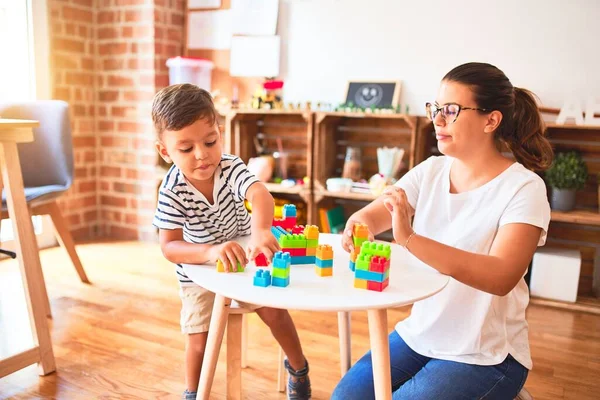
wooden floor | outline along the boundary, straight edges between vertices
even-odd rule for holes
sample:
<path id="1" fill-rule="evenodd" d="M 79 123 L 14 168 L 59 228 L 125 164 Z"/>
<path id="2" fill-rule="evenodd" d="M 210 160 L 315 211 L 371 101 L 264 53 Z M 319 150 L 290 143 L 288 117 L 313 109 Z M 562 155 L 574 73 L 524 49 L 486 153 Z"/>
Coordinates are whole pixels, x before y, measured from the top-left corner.
<path id="1" fill-rule="evenodd" d="M 183 389 L 182 359 L 183 355 L 183 339 L 178 326 L 179 302 L 173 268 L 162 257 L 156 244 L 126 243 L 102 243 L 81 245 L 78 249 L 92 285 L 82 285 L 62 248 L 42 251 L 42 261 L 54 316 L 51 325 L 58 372 L 46 377 L 38 377 L 36 367 L 32 366 L 0 380 L 0 399 L 178 399 Z M 531 306 L 528 314 L 534 366 L 526 385 L 536 400 L 551 399 L 600 399 L 600 316 Z M 336 313 L 293 312 L 310 365 L 314 399 L 328 399 L 339 378 Z M 13 260 L 0 262 L 0 359 L 27 347 L 31 340 L 17 265 Z M 243 386 L 246 399 L 285 399 L 284 395 L 276 392 L 277 348 L 267 329 L 255 316 L 251 314 L 249 338 L 249 368 L 243 371 Z M 354 313 L 353 318 L 353 362 L 368 349 L 368 330 L 365 313 Z M 225 399 L 225 365 L 222 351 L 211 398 Z M 408 315 L 409 309 L 389 311 L 389 328 Z"/>

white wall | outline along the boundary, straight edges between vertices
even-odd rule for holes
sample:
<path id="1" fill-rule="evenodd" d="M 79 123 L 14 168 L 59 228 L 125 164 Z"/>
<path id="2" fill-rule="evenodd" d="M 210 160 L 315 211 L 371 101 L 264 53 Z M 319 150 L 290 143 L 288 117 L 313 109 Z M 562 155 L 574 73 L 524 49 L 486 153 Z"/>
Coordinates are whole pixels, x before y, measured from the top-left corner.
<path id="1" fill-rule="evenodd" d="M 423 114 L 424 103 L 435 98 L 440 79 L 453 67 L 468 61 L 489 62 L 502 69 L 515 85 L 532 89 L 541 99 L 543 104 L 550 107 L 560 107 L 567 96 L 574 95 L 583 102 L 590 94 L 600 97 L 600 0 L 381 0 L 281 0 L 278 30 L 282 38 L 282 76 L 285 81 L 285 101 L 343 102 L 347 80 L 361 79 L 382 80 L 403 80 L 400 104 L 409 104 L 411 113 Z"/>

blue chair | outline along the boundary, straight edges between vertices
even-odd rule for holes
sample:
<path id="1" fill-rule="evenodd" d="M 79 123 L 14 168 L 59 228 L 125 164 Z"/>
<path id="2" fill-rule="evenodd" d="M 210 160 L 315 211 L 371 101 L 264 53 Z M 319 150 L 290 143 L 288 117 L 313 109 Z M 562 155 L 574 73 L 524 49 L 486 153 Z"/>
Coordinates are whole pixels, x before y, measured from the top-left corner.
<path id="1" fill-rule="evenodd" d="M 60 244 L 65 248 L 82 282 L 90 283 L 75 249 L 74 242 L 66 221 L 63 217 L 56 200 L 71 187 L 73 180 L 73 155 L 72 140 L 68 106 L 67 102 L 49 100 L 18 103 L 4 104 L 0 103 L 0 118 L 36 120 L 40 122 L 39 128 L 34 129 L 34 141 L 30 143 L 19 144 L 18 149 L 24 184 L 26 200 L 32 215 L 50 215 Z M 6 194 L 3 190 L 1 212 L 7 212 Z M 0 223 L 3 218 L 0 212 Z"/>

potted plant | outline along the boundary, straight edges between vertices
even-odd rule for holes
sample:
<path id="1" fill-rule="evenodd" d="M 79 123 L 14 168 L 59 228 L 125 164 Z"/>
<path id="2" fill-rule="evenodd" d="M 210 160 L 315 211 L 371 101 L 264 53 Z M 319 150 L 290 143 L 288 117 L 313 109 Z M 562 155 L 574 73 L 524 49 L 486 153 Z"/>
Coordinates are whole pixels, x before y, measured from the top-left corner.
<path id="1" fill-rule="evenodd" d="M 588 175 L 587 167 L 580 154 L 574 150 L 569 152 L 558 153 L 555 158 L 553 163 L 546 173 L 546 179 L 548 183 L 552 188 L 551 203 L 551 208 L 556 210 L 565 211 L 569 211 L 573 209 L 575 205 L 575 197 L 576 191 L 582 189 L 586 182 Z"/>

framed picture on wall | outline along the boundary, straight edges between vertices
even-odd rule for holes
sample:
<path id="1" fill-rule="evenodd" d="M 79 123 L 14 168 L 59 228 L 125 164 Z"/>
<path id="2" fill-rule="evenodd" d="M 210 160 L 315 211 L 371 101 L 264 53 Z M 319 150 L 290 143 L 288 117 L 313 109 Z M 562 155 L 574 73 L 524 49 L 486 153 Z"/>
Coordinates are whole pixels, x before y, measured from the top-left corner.
<path id="1" fill-rule="evenodd" d="M 345 104 L 348 105 L 351 103 L 356 107 L 363 108 L 393 108 L 397 107 L 401 89 L 401 81 L 377 81 L 369 82 L 349 81 L 347 86 Z"/>

